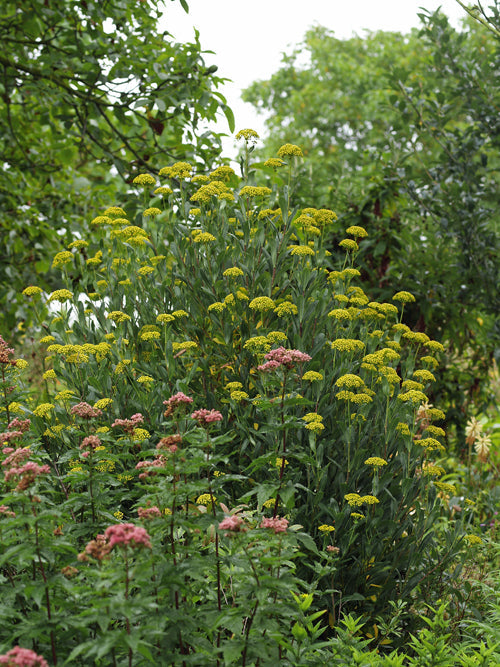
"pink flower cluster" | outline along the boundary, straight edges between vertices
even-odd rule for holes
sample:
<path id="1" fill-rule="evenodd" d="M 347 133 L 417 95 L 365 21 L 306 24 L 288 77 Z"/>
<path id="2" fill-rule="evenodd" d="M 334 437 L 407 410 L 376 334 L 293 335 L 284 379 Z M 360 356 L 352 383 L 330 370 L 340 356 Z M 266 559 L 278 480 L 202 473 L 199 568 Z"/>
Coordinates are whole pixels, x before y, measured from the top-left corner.
<path id="1" fill-rule="evenodd" d="M 8 506 L 4 505 L 0 505 L 0 515 L 2 515 L 10 517 L 14 517 L 16 516 L 15 512 L 11 511 Z"/>
<path id="2" fill-rule="evenodd" d="M 0 434 L 0 443 L 9 442 L 18 438 L 22 437 L 25 431 L 29 429 L 31 423 L 31 419 L 21 420 L 16 418 L 8 424 L 8 430 Z"/>
<path id="3" fill-rule="evenodd" d="M 50 472 L 50 467 L 46 464 L 41 466 L 33 461 L 28 460 L 31 454 L 30 448 L 19 448 L 14 450 L 10 448 L 4 448 L 3 453 L 9 453 L 6 459 L 2 462 L 2 466 L 6 468 L 4 472 L 5 482 L 13 478 L 17 482 L 16 491 L 24 491 L 34 482 L 36 478 L 42 474 L 46 474 Z"/>
<path id="4" fill-rule="evenodd" d="M 287 530 L 288 525 L 289 521 L 285 518 L 274 517 L 276 518 L 263 518 L 263 519 L 260 525 L 261 528 L 269 528 L 273 530 L 275 534 L 288 531 Z"/>
<path id="5" fill-rule="evenodd" d="M 131 523 L 127 523 L 123 524 L 116 524 L 108 527 L 105 532 L 104 535 L 111 548 L 115 546 L 126 546 L 137 547 L 144 546 L 148 548 L 152 548 L 150 536 L 144 528 L 135 525 Z"/>
<path id="6" fill-rule="evenodd" d="M 311 360 L 311 356 L 298 350 L 288 350 L 281 346 L 265 354 L 266 363 L 258 366 L 257 370 L 264 372 L 270 372 L 280 368 L 291 369 L 296 364 L 307 362 Z"/>
<path id="7" fill-rule="evenodd" d="M 80 402 L 71 408 L 70 412 L 75 415 L 83 419 L 90 419 L 98 417 L 102 415 L 102 410 L 93 408 L 91 405 L 85 402 Z"/>
<path id="8" fill-rule="evenodd" d="M 204 425 L 215 422 L 222 421 L 223 417 L 221 413 L 213 409 L 212 410 L 204 409 L 199 409 L 191 414 L 191 418 L 195 419 L 200 425 Z"/>
<path id="9" fill-rule="evenodd" d="M 140 413 L 136 413 L 129 419 L 117 419 L 113 422 L 112 427 L 120 427 L 124 429 L 126 433 L 133 434 L 134 430 L 138 424 L 144 423 L 144 416 Z"/>
<path id="10" fill-rule="evenodd" d="M 139 479 L 144 479 L 155 474 L 154 468 L 161 468 L 165 467 L 166 461 L 165 457 L 161 455 L 157 455 L 154 460 L 147 460 L 141 461 L 136 464 L 136 469 L 147 469 L 139 474 Z"/>
<path id="11" fill-rule="evenodd" d="M 101 445 L 101 441 L 99 437 L 94 435 L 89 436 L 85 437 L 80 445 L 80 450 L 89 450 L 94 451 L 97 447 Z"/>
<path id="12" fill-rule="evenodd" d="M 137 510 L 139 518 L 143 520 L 146 520 L 161 516 L 161 511 L 156 505 L 151 507 L 139 507 Z"/>
<path id="13" fill-rule="evenodd" d="M 164 416 L 167 418 L 172 414 L 177 407 L 184 405 L 188 405 L 193 402 L 193 398 L 189 397 L 182 392 L 178 392 L 167 400 L 163 401 L 163 404 L 167 406 L 167 408 L 164 413 Z"/>
<path id="14" fill-rule="evenodd" d="M 6 343 L 2 336 L 0 336 L 0 363 L 7 364 L 15 365 L 17 361 L 8 358 L 15 353 L 13 348 L 8 348 Z"/>
<path id="15" fill-rule="evenodd" d="M 16 646 L 5 654 L 0 657 L 0 665 L 5 665 L 8 667 L 49 667 L 48 663 L 43 657 L 38 655 L 32 650 Z"/>
<path id="16" fill-rule="evenodd" d="M 224 518 L 219 524 L 219 530 L 226 530 L 232 532 L 246 532 L 246 528 L 244 525 L 243 519 L 237 515 L 232 515 Z"/>
<path id="17" fill-rule="evenodd" d="M 167 450 L 171 453 L 175 453 L 178 449 L 178 445 L 182 442 L 182 436 L 179 434 L 175 434 L 173 435 L 167 436 L 161 439 L 156 446 L 156 449 L 161 450 Z"/>

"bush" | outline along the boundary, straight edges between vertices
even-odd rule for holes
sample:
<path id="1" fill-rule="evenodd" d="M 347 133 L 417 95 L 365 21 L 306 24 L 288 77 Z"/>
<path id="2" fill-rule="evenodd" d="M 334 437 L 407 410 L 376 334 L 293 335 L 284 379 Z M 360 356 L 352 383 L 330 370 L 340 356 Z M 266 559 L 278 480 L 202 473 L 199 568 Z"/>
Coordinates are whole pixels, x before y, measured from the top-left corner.
<path id="1" fill-rule="evenodd" d="M 67 286 L 46 296 L 36 285 L 25 288 L 44 334 L 46 394 L 35 405 L 9 393 L 21 371 L 9 352 L 4 352 L 3 460 L 6 482 L 2 505 L 3 576 L 10 584 L 2 600 L 0 649 L 27 639 L 56 665 L 57 655 L 72 664 L 147 664 L 162 660 L 172 664 L 270 664 L 312 664 L 334 650 L 331 637 L 342 613 L 356 613 L 378 635 L 378 624 L 391 616 L 393 601 L 414 599 L 414 608 L 400 615 L 405 635 L 420 624 L 419 605 L 446 592 L 462 544 L 463 524 L 472 518 L 466 500 L 460 521 L 450 522 L 446 498 L 458 490 L 441 481 L 444 431 L 434 423 L 445 415 L 427 402 L 425 390 L 432 383 L 442 345 L 400 323 L 406 303 L 414 301 L 410 292 L 397 292 L 390 303 L 372 302 L 357 283 L 356 252 L 366 232 L 361 226 L 346 229 L 343 266 L 331 266 L 322 233 L 337 217 L 327 209 L 294 210 L 288 196 L 300 148 L 287 143 L 269 163 L 286 172 L 288 185 L 275 189 L 252 186 L 223 164 L 208 174 L 195 174 L 186 162 L 161 169 L 168 186 L 146 173 L 134 179 L 144 201 L 144 213 L 130 222 L 124 209 L 113 205 L 93 220 L 93 239 L 78 238 L 53 258 Z M 246 147 L 243 175 L 247 175 L 253 131 L 241 131 Z"/>

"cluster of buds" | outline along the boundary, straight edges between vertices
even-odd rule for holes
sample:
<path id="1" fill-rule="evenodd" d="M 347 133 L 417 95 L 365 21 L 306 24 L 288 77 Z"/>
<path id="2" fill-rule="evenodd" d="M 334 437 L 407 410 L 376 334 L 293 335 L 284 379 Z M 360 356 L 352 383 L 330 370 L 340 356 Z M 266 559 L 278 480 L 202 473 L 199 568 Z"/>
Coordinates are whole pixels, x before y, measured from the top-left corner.
<path id="1" fill-rule="evenodd" d="M 89 561 L 91 557 L 96 560 L 101 561 L 108 557 L 113 548 L 116 546 L 123 548 L 129 547 L 134 548 L 146 547 L 152 549 L 151 538 L 145 529 L 130 523 L 120 523 L 108 527 L 103 534 L 98 534 L 95 540 L 90 541 L 86 546 L 84 551 L 77 556 L 78 560 L 84 562 Z"/>
<path id="2" fill-rule="evenodd" d="M 14 349 L 8 347 L 6 342 L 1 335 L 0 338 L 0 363 L 7 365 L 16 365 L 16 360 L 9 357 L 14 354 Z"/>
<path id="3" fill-rule="evenodd" d="M 168 418 L 174 411 L 178 407 L 184 405 L 188 405 L 193 403 L 193 398 L 187 396 L 182 392 L 178 392 L 167 400 L 163 401 L 163 403 L 166 407 L 164 414 L 165 418 Z"/>
<path id="4" fill-rule="evenodd" d="M 133 435 L 134 431 L 138 424 L 144 423 L 144 416 L 140 413 L 136 413 L 129 419 L 117 419 L 113 422 L 112 427 L 118 427 L 123 428 L 126 433 Z"/>
<path id="5" fill-rule="evenodd" d="M 191 418 L 197 421 L 201 425 L 207 425 L 215 422 L 222 421 L 223 417 L 221 413 L 217 410 L 199 409 L 191 414 Z"/>
<path id="6" fill-rule="evenodd" d="M 145 479 L 156 474 L 155 468 L 164 468 L 166 464 L 166 460 L 164 456 L 158 453 L 154 460 L 147 460 L 141 461 L 136 465 L 136 469 L 146 469 L 139 474 L 139 479 Z"/>
<path id="7" fill-rule="evenodd" d="M 30 449 L 28 447 L 15 449 L 4 448 L 3 452 L 8 454 L 7 458 L 1 463 L 4 468 L 4 475 L 6 483 L 12 479 L 17 482 L 15 490 L 20 491 L 24 491 L 32 485 L 38 476 L 49 473 L 51 468 L 46 464 L 40 465 L 33 461 L 28 460 L 32 453 Z"/>
<path id="8" fill-rule="evenodd" d="M 175 453 L 178 449 L 178 445 L 182 442 L 182 436 L 179 434 L 175 434 L 173 435 L 167 436 L 161 439 L 156 446 L 156 449 L 161 450 L 166 450 L 171 453 Z"/>
<path id="9" fill-rule="evenodd" d="M 91 405 L 85 402 L 80 402 L 74 406 L 70 409 L 71 414 L 75 415 L 83 419 L 89 419 L 96 418 L 102 415 L 102 410 L 93 408 Z"/>
<path id="10" fill-rule="evenodd" d="M 257 369 L 262 372 L 271 372 L 280 369 L 290 370 L 297 364 L 305 363 L 311 360 L 311 356 L 298 350 L 288 350 L 281 346 L 272 350 L 265 354 L 266 363 L 258 366 Z"/>

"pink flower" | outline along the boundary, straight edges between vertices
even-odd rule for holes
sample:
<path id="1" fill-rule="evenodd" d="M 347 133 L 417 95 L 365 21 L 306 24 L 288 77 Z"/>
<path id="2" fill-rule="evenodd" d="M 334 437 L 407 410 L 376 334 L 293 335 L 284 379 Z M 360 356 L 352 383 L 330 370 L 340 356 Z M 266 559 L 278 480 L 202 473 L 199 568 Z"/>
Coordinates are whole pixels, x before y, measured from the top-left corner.
<path id="1" fill-rule="evenodd" d="M 258 366 L 256 370 L 263 372 L 271 372 L 281 367 L 281 365 L 278 361 L 270 360 L 265 363 Z"/>
<path id="2" fill-rule="evenodd" d="M 2 514 L 9 517 L 14 517 L 16 516 L 15 512 L 11 511 L 8 506 L 4 505 L 0 505 L 0 515 Z"/>
<path id="3" fill-rule="evenodd" d="M 2 463 L 3 466 L 17 466 L 30 457 L 32 451 L 26 447 L 24 448 L 20 448 L 13 450 L 10 454 Z M 6 447 L 2 452 L 6 453 Z"/>
<path id="4" fill-rule="evenodd" d="M 29 429 L 31 423 L 30 419 L 21 420 L 17 418 L 13 419 L 8 425 L 8 430 L 14 429 L 18 429 L 23 432 L 23 433 Z"/>
<path id="5" fill-rule="evenodd" d="M 50 467 L 46 464 L 41 466 L 32 461 L 28 461 L 19 468 L 13 467 L 4 472 L 5 477 L 5 481 L 7 481 L 13 477 L 18 477 L 19 479 L 16 490 L 21 491 L 26 490 L 35 480 L 40 474 L 46 474 L 50 472 Z"/>
<path id="6" fill-rule="evenodd" d="M 204 424 L 208 424 L 214 422 L 222 421 L 223 417 L 221 413 L 215 410 L 199 409 L 191 414 L 191 418 L 195 419 L 200 425 Z"/>
<path id="7" fill-rule="evenodd" d="M 88 449 L 90 450 L 94 450 L 101 445 L 101 440 L 96 435 L 91 435 L 84 438 L 80 446 L 80 450 L 84 450 Z M 85 453 L 88 455 L 88 452 Z"/>
<path id="8" fill-rule="evenodd" d="M 152 548 L 150 536 L 145 529 L 130 523 L 123 524 L 118 524 L 110 526 L 107 528 L 104 534 L 109 543 L 109 544 L 112 549 L 115 545 L 124 546 L 138 547 L 142 545 L 148 548 Z"/>
<path id="9" fill-rule="evenodd" d="M 2 433 L 0 433 L 0 442 L 9 442 L 20 437 L 22 437 L 23 434 L 21 430 L 15 430 L 11 431 L 9 430 Z"/>
<path id="10" fill-rule="evenodd" d="M 298 350 L 288 350 L 281 346 L 265 354 L 265 359 L 269 361 L 274 361 L 283 366 L 289 369 L 293 367 L 294 364 L 307 362 L 312 359 L 309 355 Z"/>
<path id="11" fill-rule="evenodd" d="M 288 520 L 285 518 L 274 517 L 276 518 L 263 518 L 263 519 L 260 525 L 261 528 L 269 528 L 273 530 L 275 534 L 282 532 L 286 532 L 288 525 Z"/>
<path id="12" fill-rule="evenodd" d="M 228 516 L 223 519 L 219 524 L 219 530 L 227 530 L 233 532 L 244 532 L 246 528 L 242 527 L 243 522 L 242 518 L 237 515 L 231 515 L 233 516 Z"/>
<path id="13" fill-rule="evenodd" d="M 144 416 L 140 413 L 136 413 L 129 419 L 117 419 L 113 422 L 112 427 L 122 427 L 127 433 L 132 434 L 137 425 L 144 422 Z"/>
<path id="14" fill-rule="evenodd" d="M 75 415 L 80 417 L 83 419 L 89 419 L 98 417 L 102 415 L 102 410 L 98 409 L 94 409 L 92 406 L 85 402 L 80 402 L 71 408 L 70 412 Z"/>
<path id="15" fill-rule="evenodd" d="M 0 665 L 5 665 L 8 667 L 49 667 L 48 663 L 43 657 L 38 655 L 32 650 L 16 646 L 5 654 L 0 657 Z"/>
<path id="16" fill-rule="evenodd" d="M 144 508 L 140 507 L 137 510 L 139 518 L 145 520 L 151 519 L 155 517 L 160 517 L 161 513 L 160 509 L 156 506 L 151 506 L 153 507 L 148 507 Z"/>
<path id="17" fill-rule="evenodd" d="M 167 400 L 162 402 L 164 403 L 162 404 L 172 407 L 182 404 L 189 404 L 193 402 L 193 398 L 187 396 L 182 392 L 178 392 Z"/>

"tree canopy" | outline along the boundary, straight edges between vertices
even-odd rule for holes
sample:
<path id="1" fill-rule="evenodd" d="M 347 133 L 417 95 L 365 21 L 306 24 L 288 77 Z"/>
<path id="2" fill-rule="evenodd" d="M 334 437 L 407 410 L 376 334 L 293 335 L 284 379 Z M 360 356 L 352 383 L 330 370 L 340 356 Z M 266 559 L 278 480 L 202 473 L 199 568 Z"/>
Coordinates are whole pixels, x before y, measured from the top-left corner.
<path id="1" fill-rule="evenodd" d="M 17 291 L 49 268 L 46 258 L 57 236 L 88 217 L 89 190 L 92 185 L 93 200 L 99 203 L 102 194 L 108 202 L 116 189 L 123 189 L 139 171 L 155 170 L 150 165 L 193 156 L 210 161 L 220 150 L 219 138 L 204 130 L 203 122 L 214 118 L 221 109 L 233 125 L 232 114 L 224 98 L 216 89 L 222 80 L 215 75 L 217 67 L 205 65 L 198 33 L 192 43 L 176 43 L 171 34 L 158 28 L 162 16 L 168 27 L 168 7 L 158 0 L 124 1 L 119 0 L 56 2 L 49 0 L 5 0 L 0 10 L 0 129 L 0 161 L 2 176 L 0 187 L 0 279 L 5 326 L 10 327 L 25 314 L 16 302 Z M 180 0 L 187 12 L 187 2 Z"/>

